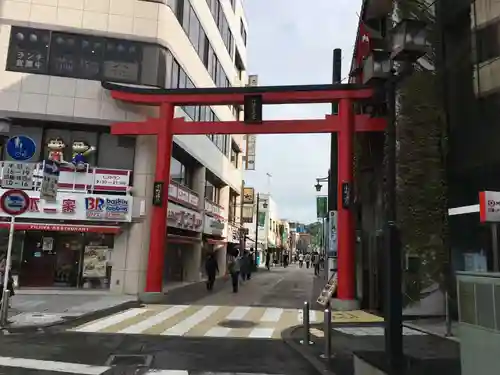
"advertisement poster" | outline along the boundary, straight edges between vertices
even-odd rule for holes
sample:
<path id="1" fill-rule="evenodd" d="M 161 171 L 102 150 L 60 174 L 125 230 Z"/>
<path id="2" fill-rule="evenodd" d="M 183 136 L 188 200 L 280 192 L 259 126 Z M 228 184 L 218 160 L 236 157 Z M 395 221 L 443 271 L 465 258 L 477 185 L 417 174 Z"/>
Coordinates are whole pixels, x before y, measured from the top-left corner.
<path id="1" fill-rule="evenodd" d="M 106 278 L 107 255 L 109 248 L 106 246 L 86 246 L 84 252 L 83 267 L 82 276 L 85 278 Z"/>

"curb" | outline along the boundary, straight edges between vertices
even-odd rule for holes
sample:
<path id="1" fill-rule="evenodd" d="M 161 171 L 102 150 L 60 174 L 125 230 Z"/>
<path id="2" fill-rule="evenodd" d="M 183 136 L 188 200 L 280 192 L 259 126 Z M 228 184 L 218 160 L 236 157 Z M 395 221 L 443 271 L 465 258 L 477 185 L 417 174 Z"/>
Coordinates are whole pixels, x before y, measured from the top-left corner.
<path id="1" fill-rule="evenodd" d="M 460 339 L 458 337 L 454 336 L 447 336 L 419 326 L 412 323 L 403 323 L 403 326 L 405 326 L 408 328 L 425 333 L 432 336 L 446 340 L 452 341 L 459 344 L 460 343 Z"/>
<path id="2" fill-rule="evenodd" d="M 46 324 L 36 325 L 27 325 L 20 327 L 12 327 L 6 326 L 0 330 L 5 334 L 26 333 L 39 332 L 43 332 L 44 329 L 53 328 L 65 325 L 73 326 L 82 324 L 88 321 L 102 318 L 108 315 L 114 314 L 127 309 L 141 306 L 140 301 L 128 301 L 120 304 L 96 311 L 92 311 L 79 316 L 65 318 L 61 321 Z"/>
<path id="3" fill-rule="evenodd" d="M 303 350 L 302 346 L 293 340 L 293 335 L 298 329 L 302 328 L 302 325 L 298 325 L 287 329 L 282 332 L 281 336 L 284 342 L 293 350 L 298 354 L 314 368 L 319 374 L 324 375 L 337 375 L 327 368 L 327 367 L 321 360 Z"/>

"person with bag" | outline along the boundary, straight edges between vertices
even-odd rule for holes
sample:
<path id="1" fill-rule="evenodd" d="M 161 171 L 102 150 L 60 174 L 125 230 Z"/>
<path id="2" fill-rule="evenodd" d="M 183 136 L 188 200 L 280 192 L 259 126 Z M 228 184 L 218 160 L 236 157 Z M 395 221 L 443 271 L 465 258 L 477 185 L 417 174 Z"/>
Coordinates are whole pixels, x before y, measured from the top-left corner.
<path id="1" fill-rule="evenodd" d="M 240 262 L 239 251 L 236 251 L 234 255 L 230 256 L 230 258 L 228 264 L 228 270 L 231 276 L 232 285 L 233 293 L 237 293 L 238 292 L 239 282 L 239 277 L 241 266 Z"/>

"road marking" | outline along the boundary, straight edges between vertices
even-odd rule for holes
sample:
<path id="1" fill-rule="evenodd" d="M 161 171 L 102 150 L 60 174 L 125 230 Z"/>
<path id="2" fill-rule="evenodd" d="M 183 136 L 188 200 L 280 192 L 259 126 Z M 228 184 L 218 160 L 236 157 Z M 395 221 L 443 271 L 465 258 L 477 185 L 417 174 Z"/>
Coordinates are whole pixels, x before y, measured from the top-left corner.
<path id="1" fill-rule="evenodd" d="M 261 317 L 260 321 L 263 322 L 277 322 L 280 320 L 281 316 L 283 313 L 283 309 L 279 308 L 267 308 L 265 311 L 264 315 Z"/>
<path id="2" fill-rule="evenodd" d="M 357 336 L 384 336 L 384 329 L 381 327 L 346 327 L 344 328 L 333 328 L 337 331 L 348 335 Z M 403 327 L 403 335 L 408 336 L 416 336 L 420 335 L 421 336 L 426 335 L 426 333 L 419 331 L 407 328 L 408 327 Z"/>
<path id="3" fill-rule="evenodd" d="M 111 367 L 103 366 L 94 366 L 82 364 L 52 361 L 32 359 L 8 357 L 0 357 L 0 366 L 15 368 L 24 368 L 26 369 L 50 371 L 63 373 L 89 375 L 100 375 L 109 370 Z"/>
<path id="4" fill-rule="evenodd" d="M 234 308 L 230 314 L 226 317 L 226 319 L 231 320 L 242 320 L 249 311 L 250 311 L 251 307 L 245 306 L 239 306 L 235 308 Z"/>
<path id="5" fill-rule="evenodd" d="M 143 313 L 149 311 L 144 308 L 134 308 L 125 311 L 94 322 L 76 329 L 77 332 L 97 332 L 101 330 L 116 324 L 121 323 L 121 322 L 139 315 Z"/>
<path id="6" fill-rule="evenodd" d="M 154 326 L 182 312 L 188 308 L 188 306 L 184 305 L 178 306 L 173 306 L 164 311 L 145 320 L 121 330 L 117 333 L 130 334 L 137 334 L 141 333 Z"/>
<path id="7" fill-rule="evenodd" d="M 158 370 L 154 369 L 146 372 L 145 375 L 151 374 L 152 375 L 189 375 L 189 372 L 184 370 Z"/>
<path id="8" fill-rule="evenodd" d="M 312 334 L 317 337 L 321 338 L 324 337 L 324 333 L 323 331 L 316 328 L 311 328 L 313 329 L 310 329 L 311 334 Z"/>
<path id="9" fill-rule="evenodd" d="M 248 337 L 251 338 L 272 338 L 274 332 L 274 328 L 254 328 L 251 332 Z"/>
<path id="10" fill-rule="evenodd" d="M 186 319 L 182 321 L 176 325 L 164 331 L 161 335 L 176 336 L 182 336 L 186 334 L 190 330 L 194 327 L 208 318 L 215 312 L 219 309 L 219 306 L 205 306 L 200 310 Z"/>
<path id="11" fill-rule="evenodd" d="M 227 337 L 230 332 L 231 332 L 231 328 L 223 327 L 214 327 L 212 328 L 203 335 L 206 337 Z"/>

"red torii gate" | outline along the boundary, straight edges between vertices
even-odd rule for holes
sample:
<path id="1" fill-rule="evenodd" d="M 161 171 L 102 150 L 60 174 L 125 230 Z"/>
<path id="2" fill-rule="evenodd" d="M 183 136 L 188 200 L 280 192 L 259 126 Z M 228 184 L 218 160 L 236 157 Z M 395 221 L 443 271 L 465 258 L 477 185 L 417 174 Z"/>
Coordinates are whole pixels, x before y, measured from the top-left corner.
<path id="1" fill-rule="evenodd" d="M 153 207 L 146 285 L 145 292 L 154 293 L 162 293 L 164 257 L 166 245 L 168 190 L 170 179 L 170 162 L 172 150 L 173 135 L 202 134 L 273 134 L 296 133 L 322 133 L 339 132 L 338 158 L 339 162 L 338 175 L 338 298 L 344 300 L 355 300 L 355 233 L 353 212 L 342 203 L 342 184 L 353 182 L 353 132 L 384 131 L 386 124 L 385 119 L 370 117 L 366 115 L 355 115 L 353 102 L 370 99 L 373 94 L 372 89 L 362 85 L 340 84 L 291 86 L 173 89 L 141 88 L 121 85 L 103 81 L 103 88 L 111 91 L 111 98 L 133 104 L 160 106 L 160 114 L 159 118 L 149 118 L 144 122 L 132 122 L 116 123 L 112 125 L 111 133 L 117 135 L 157 135 L 157 151 L 155 173 L 155 182 L 163 183 L 163 202 Z M 279 120 L 248 124 L 240 121 L 216 122 L 190 122 L 180 118 L 174 118 L 175 106 L 243 105 L 247 96 L 259 96 L 262 104 L 290 104 L 339 102 L 339 115 L 327 115 L 325 119 L 305 120 Z"/>

